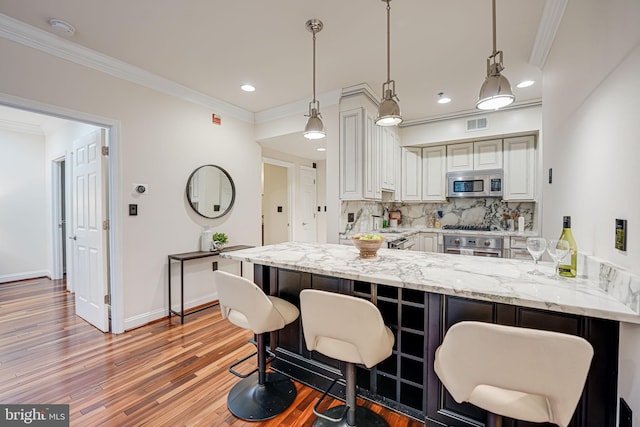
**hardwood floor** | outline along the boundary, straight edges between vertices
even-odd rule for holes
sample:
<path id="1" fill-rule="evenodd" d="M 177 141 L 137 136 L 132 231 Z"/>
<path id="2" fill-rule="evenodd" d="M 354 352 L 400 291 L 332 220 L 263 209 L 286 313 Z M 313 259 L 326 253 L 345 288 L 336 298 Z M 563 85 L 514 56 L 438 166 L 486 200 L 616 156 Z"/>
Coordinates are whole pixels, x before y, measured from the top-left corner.
<path id="1" fill-rule="evenodd" d="M 74 315 L 74 297 L 65 290 L 64 283 L 45 279 L 0 284 L 0 403 L 41 404 L 69 404 L 71 426 L 311 426 L 315 418 L 311 408 L 321 393 L 296 382 L 298 394 L 293 405 L 284 413 L 266 422 L 246 422 L 233 417 L 226 408 L 226 394 L 238 379 L 227 371 L 228 366 L 252 352 L 254 347 L 246 341 L 253 336 L 222 319 L 218 308 L 211 308 L 188 317 L 182 326 L 177 318 L 167 319 L 118 335 L 104 334 Z M 383 416 L 391 426 L 419 427 L 424 424 L 368 402 L 361 402 Z M 246 373 L 256 363 L 254 358 L 238 369 Z"/>

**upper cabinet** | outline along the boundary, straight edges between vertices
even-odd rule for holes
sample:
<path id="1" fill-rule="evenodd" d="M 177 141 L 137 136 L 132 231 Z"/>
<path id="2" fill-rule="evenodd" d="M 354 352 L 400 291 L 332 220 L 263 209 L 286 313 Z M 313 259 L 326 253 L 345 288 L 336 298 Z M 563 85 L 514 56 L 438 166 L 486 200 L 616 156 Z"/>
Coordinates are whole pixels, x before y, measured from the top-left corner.
<path id="1" fill-rule="evenodd" d="M 473 168 L 474 170 L 497 169 L 503 168 L 503 144 L 502 139 L 497 139 L 495 140 L 491 140 L 474 142 Z"/>
<path id="2" fill-rule="evenodd" d="M 364 139 L 363 108 L 356 109 L 340 112 L 340 142 L 339 147 L 340 151 L 339 155 L 340 179 L 340 198 L 344 200 L 360 200 L 364 198 L 363 193 L 363 161 Z"/>
<path id="3" fill-rule="evenodd" d="M 427 201 L 446 201 L 446 146 L 436 146 L 434 147 L 426 147 L 422 149 L 422 200 Z"/>
<path id="4" fill-rule="evenodd" d="M 501 169 L 503 166 L 503 147 L 501 138 L 496 140 L 492 140 L 453 144 L 447 145 L 447 171 L 465 171 L 472 170 Z"/>
<path id="5" fill-rule="evenodd" d="M 397 176 L 400 160 L 398 153 L 399 139 L 396 129 L 382 128 L 375 125 L 374 116 L 364 108 L 355 108 L 340 112 L 340 153 L 339 157 L 340 173 L 340 199 L 345 200 L 382 200 L 382 190 L 391 191 L 397 191 Z"/>
<path id="6" fill-rule="evenodd" d="M 521 136 L 523 137 L 504 138 L 504 178 L 503 199 L 511 201 L 535 201 L 535 171 L 536 167 L 535 154 L 535 138 L 532 136 Z"/>
<path id="7" fill-rule="evenodd" d="M 468 143 L 463 143 L 447 145 L 446 147 L 447 171 L 462 171 L 473 170 L 473 166 L 474 162 L 473 157 L 474 150 L 472 141 Z"/>
<path id="8" fill-rule="evenodd" d="M 402 201 L 422 201 L 422 149 L 419 147 L 403 147 L 402 150 Z"/>
<path id="9" fill-rule="evenodd" d="M 383 190 L 392 191 L 396 191 L 396 172 L 399 168 L 400 160 L 397 154 L 397 147 L 399 147 L 399 137 L 394 128 L 388 127 L 378 127 L 380 139 L 380 148 L 382 153 L 381 170 L 382 180 L 381 184 Z"/>

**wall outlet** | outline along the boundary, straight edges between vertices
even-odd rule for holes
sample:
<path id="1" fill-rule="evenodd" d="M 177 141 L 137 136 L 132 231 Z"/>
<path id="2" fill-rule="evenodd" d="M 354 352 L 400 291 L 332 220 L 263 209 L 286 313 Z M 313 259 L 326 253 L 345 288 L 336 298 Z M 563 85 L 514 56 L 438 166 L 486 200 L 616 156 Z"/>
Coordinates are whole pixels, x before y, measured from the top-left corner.
<path id="1" fill-rule="evenodd" d="M 615 248 L 622 251 L 626 251 L 627 220 L 619 219 L 615 219 Z"/>

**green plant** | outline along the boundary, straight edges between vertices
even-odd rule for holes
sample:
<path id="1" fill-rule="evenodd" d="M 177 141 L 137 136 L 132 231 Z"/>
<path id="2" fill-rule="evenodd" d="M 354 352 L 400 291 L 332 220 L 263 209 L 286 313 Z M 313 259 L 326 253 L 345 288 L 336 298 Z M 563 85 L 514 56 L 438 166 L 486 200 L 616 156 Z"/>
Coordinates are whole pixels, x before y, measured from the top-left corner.
<path id="1" fill-rule="evenodd" d="M 215 242 L 219 242 L 220 244 L 224 244 L 228 242 L 228 237 L 225 233 L 219 232 L 215 233 L 214 232 L 212 239 Z"/>

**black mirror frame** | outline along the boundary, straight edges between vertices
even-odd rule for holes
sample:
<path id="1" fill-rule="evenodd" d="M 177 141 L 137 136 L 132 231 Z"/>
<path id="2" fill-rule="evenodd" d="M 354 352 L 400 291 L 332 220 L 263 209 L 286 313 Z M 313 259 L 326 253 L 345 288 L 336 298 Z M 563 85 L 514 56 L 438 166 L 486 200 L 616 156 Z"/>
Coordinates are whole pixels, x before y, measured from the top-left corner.
<path id="1" fill-rule="evenodd" d="M 209 219 L 214 219 L 219 218 L 227 214 L 232 208 L 235 202 L 236 191 L 234 182 L 230 175 L 226 170 L 219 166 L 211 164 L 206 164 L 208 165 L 203 165 L 195 169 L 190 175 L 187 181 L 186 188 L 186 196 L 189 204 L 193 211 L 202 217 Z M 231 200 L 228 207 L 217 216 L 209 216 L 205 215 L 198 210 L 194 205 L 191 199 L 189 188 L 192 181 L 193 177 L 197 172 L 206 167 L 213 167 L 217 169 L 223 173 L 229 181 L 231 188 Z"/>

